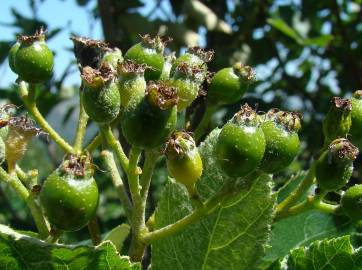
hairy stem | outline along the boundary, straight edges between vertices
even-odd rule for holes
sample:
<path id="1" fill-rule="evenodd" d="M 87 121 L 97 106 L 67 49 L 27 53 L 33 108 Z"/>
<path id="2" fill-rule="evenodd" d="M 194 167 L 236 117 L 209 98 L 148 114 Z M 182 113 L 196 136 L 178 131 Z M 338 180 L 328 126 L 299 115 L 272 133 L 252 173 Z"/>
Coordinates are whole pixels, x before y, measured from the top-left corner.
<path id="1" fill-rule="evenodd" d="M 43 215 L 40 208 L 35 201 L 34 194 L 30 193 L 17 177 L 14 175 L 9 175 L 4 169 L 0 167 L 0 179 L 5 182 L 9 184 L 15 191 L 26 203 L 30 210 L 35 222 L 35 224 L 38 230 L 39 236 L 41 239 L 45 239 L 49 234 L 49 228 L 48 224 Z"/>
<path id="2" fill-rule="evenodd" d="M 55 143 L 59 145 L 66 153 L 74 153 L 74 151 L 73 147 L 66 142 L 49 124 L 39 111 L 36 105 L 35 98 L 35 90 L 34 85 L 30 84 L 30 86 L 28 90 L 26 84 L 26 83 L 22 81 L 20 82 L 19 83 L 20 93 L 23 99 L 23 101 L 28 110 L 32 115 L 34 119 L 40 126 L 44 131 L 48 133 Z"/>
<path id="3" fill-rule="evenodd" d="M 218 106 L 212 105 L 207 105 L 203 116 L 199 124 L 195 130 L 194 132 L 195 140 L 198 141 L 202 138 L 202 137 L 207 131 L 208 125 L 209 127 L 210 120 L 214 112 L 216 111 L 217 107 Z"/>
<path id="4" fill-rule="evenodd" d="M 82 150 L 82 146 L 85 134 L 88 121 L 89 118 L 85 111 L 84 107 L 83 106 L 83 98 L 81 92 L 79 94 L 80 101 L 79 104 L 79 117 L 78 124 L 74 140 L 73 145 L 74 150 L 76 153 L 80 153 Z"/>
<path id="5" fill-rule="evenodd" d="M 307 174 L 303 180 L 295 190 L 283 201 L 277 206 L 275 211 L 277 216 L 280 212 L 286 211 L 296 203 L 308 190 L 312 185 L 314 183 L 315 177 L 315 161 L 311 166 Z"/>
<path id="6" fill-rule="evenodd" d="M 100 134 L 97 134 L 89 144 L 85 147 L 85 151 L 89 152 L 90 153 L 91 153 L 101 144 L 102 138 Z"/>
<path id="7" fill-rule="evenodd" d="M 122 167 L 125 172 L 128 172 L 129 165 L 129 161 L 125 153 L 124 152 L 122 147 L 119 141 L 117 141 L 113 134 L 110 125 L 105 125 L 107 126 L 101 126 L 100 128 L 102 136 L 106 142 L 111 148 L 115 153 Z"/>
<path id="8" fill-rule="evenodd" d="M 106 166 L 107 170 L 110 174 L 113 184 L 114 185 L 116 189 L 121 202 L 125 210 L 127 218 L 131 221 L 132 209 L 132 204 L 127 193 L 121 177 L 114 159 L 113 153 L 109 151 L 105 150 L 101 152 L 101 156 L 102 156 Z"/>
<path id="9" fill-rule="evenodd" d="M 102 240 L 101 237 L 99 226 L 98 222 L 97 217 L 93 217 L 88 224 L 88 230 L 90 234 L 92 241 L 93 245 L 95 246 L 101 243 Z"/>

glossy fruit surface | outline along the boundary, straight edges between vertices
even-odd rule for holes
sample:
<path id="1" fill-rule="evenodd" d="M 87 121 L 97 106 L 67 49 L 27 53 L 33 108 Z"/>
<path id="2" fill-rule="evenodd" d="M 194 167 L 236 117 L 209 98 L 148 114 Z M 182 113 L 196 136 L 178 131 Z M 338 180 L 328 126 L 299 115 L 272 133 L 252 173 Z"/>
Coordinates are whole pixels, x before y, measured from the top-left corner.
<path id="1" fill-rule="evenodd" d="M 217 142 L 215 152 L 217 160 L 222 170 L 231 177 L 242 177 L 250 173 L 256 169 L 260 163 L 263 157 L 265 149 L 265 139 L 264 134 L 258 122 L 256 113 L 251 108 L 246 105 L 244 105 L 239 113 L 234 116 L 232 120 L 225 124 L 220 133 Z"/>
<path id="2" fill-rule="evenodd" d="M 266 143 L 264 156 L 259 168 L 264 171 L 268 173 L 274 173 L 280 171 L 289 165 L 294 159 L 298 153 L 300 148 L 300 142 L 299 137 L 297 132 L 299 129 L 300 124 L 300 120 L 298 116 L 288 112 L 279 112 L 282 119 L 269 119 L 263 122 L 261 126 L 264 134 Z M 292 129 L 289 124 L 291 121 Z"/>
<path id="3" fill-rule="evenodd" d="M 54 63 L 53 54 L 46 44 L 44 40 L 45 39 L 44 35 L 42 33 L 32 36 L 20 36 L 19 38 L 20 46 L 17 51 L 15 55 L 14 67 L 17 73 L 21 79 L 27 82 L 32 83 L 40 83 L 45 81 L 50 78 L 52 74 L 53 68 Z"/>
<path id="4" fill-rule="evenodd" d="M 15 57 L 18 50 L 20 46 L 20 42 L 16 42 L 11 48 L 9 52 L 8 61 L 9 61 L 9 65 L 11 69 L 14 73 L 17 73 L 15 65 Z"/>
<path id="5" fill-rule="evenodd" d="M 66 231 L 76 231 L 87 225 L 89 221 L 95 214 L 98 204 L 99 197 L 97 185 L 93 177 L 93 172 L 87 163 L 83 163 L 83 161 L 75 160 L 71 159 L 64 161 L 58 169 L 48 176 L 43 185 L 41 190 L 40 197 L 41 204 L 50 223 L 58 229 Z"/>
<path id="6" fill-rule="evenodd" d="M 160 146 L 164 143 L 176 126 L 177 118 L 177 110 L 176 106 L 177 102 L 177 98 L 175 88 L 173 93 L 166 91 L 169 95 L 167 96 L 161 96 L 164 94 L 157 91 L 160 90 L 170 89 L 166 86 L 159 87 L 159 85 L 153 83 L 148 85 L 147 92 L 148 90 L 147 96 L 141 99 L 133 99 L 126 108 L 122 116 L 122 130 L 124 135 L 129 143 L 138 147 L 149 149 Z"/>
<path id="7" fill-rule="evenodd" d="M 185 132 L 175 132 L 168 141 L 166 149 L 166 155 L 167 167 L 170 174 L 176 181 L 183 184 L 188 187 L 193 186 L 202 175 L 203 167 L 202 160 L 195 143 L 191 136 Z"/>
<path id="8" fill-rule="evenodd" d="M 354 145 L 355 144 L 358 148 L 362 149 L 362 90 L 359 90 L 354 93 L 352 99 L 351 97 L 352 107 L 352 116 L 351 114 L 352 120 L 352 125 L 350 129 L 351 139 Z"/>
<path id="9" fill-rule="evenodd" d="M 251 68 L 247 66 L 243 66 L 239 63 L 233 67 L 225 68 L 218 71 L 213 77 L 209 86 L 208 91 L 208 101 L 213 104 L 232 104 L 238 102 L 242 97 L 246 91 L 250 82 L 253 82 L 254 74 Z"/>
<path id="10" fill-rule="evenodd" d="M 315 174 L 319 188 L 325 191 L 334 191 L 339 189 L 343 187 L 348 181 L 352 175 L 353 169 L 353 162 L 356 158 L 358 154 L 358 149 L 354 146 L 346 139 L 337 139 L 330 144 L 329 149 L 322 153 L 316 163 L 315 170 Z"/>
<path id="11" fill-rule="evenodd" d="M 169 85 L 176 88 L 179 97 L 179 101 L 177 107 L 178 111 L 181 111 L 185 109 L 192 104 L 192 103 L 196 98 L 198 95 L 199 90 L 199 86 L 191 80 L 187 79 L 171 79 L 167 81 Z"/>
<path id="12" fill-rule="evenodd" d="M 145 77 L 146 81 L 153 80 L 158 80 L 161 76 L 165 60 L 163 54 L 164 46 L 162 40 L 158 37 L 152 38 L 148 35 L 143 37 L 143 41 L 132 46 L 126 53 L 124 57 L 125 59 L 134 61 L 138 64 L 144 64 L 150 67 L 145 73 Z"/>
<path id="13" fill-rule="evenodd" d="M 101 77 L 104 76 L 109 76 L 104 74 L 102 76 L 102 71 L 98 71 L 93 69 L 89 67 L 85 67 L 82 72 L 82 75 L 84 86 L 82 90 L 83 105 L 86 112 L 91 119 L 96 122 L 101 123 L 108 123 L 115 119 L 118 115 L 120 110 L 120 105 L 121 103 L 119 90 L 117 84 L 114 82 L 112 77 Z"/>
<path id="14" fill-rule="evenodd" d="M 341 204 L 342 209 L 345 214 L 352 219 L 357 221 L 362 219 L 362 185 L 356 185 L 351 187 L 342 195 Z"/>

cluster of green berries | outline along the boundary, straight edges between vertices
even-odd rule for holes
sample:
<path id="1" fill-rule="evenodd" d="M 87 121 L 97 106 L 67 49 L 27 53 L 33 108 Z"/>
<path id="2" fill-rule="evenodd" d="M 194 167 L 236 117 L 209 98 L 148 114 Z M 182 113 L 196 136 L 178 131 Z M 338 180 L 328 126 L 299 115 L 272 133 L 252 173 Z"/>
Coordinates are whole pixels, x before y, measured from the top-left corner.
<path id="1" fill-rule="evenodd" d="M 175 59 L 174 53 L 165 56 L 166 39 L 145 35 L 140 42 L 133 46 L 123 55 L 119 49 L 109 48 L 106 43 L 85 38 L 73 37 L 74 49 L 81 75 L 81 95 L 85 111 L 92 120 L 101 126 L 120 123 L 123 135 L 130 144 L 141 149 L 164 151 L 169 173 L 175 180 L 184 185 L 192 196 L 196 194 L 195 184 L 202 175 L 203 164 L 195 142 L 191 134 L 183 131 L 176 131 L 177 115 L 193 103 L 203 85 L 208 81 L 207 101 L 210 106 L 217 106 L 239 102 L 254 78 L 254 73 L 250 67 L 237 63 L 231 67 L 222 69 L 211 78 L 207 66 L 214 53 L 197 47 L 189 48 L 186 53 Z M 300 114 L 272 109 L 264 114 L 259 114 L 246 104 L 221 129 L 215 148 L 215 156 L 220 167 L 228 176 L 235 178 L 244 177 L 256 170 L 272 173 L 279 172 L 288 166 L 299 152 L 300 144 L 298 133 L 301 126 Z M 52 225 L 60 230 L 73 231 L 84 227 L 95 214 L 99 199 L 98 188 L 93 176 L 93 165 L 89 154 L 67 156 L 59 167 L 43 183 L 40 198 L 44 211 Z M 359 132 L 362 128 L 362 95 L 358 90 L 350 102 L 335 98 L 323 126 L 328 148 L 320 157 L 316 166 L 316 178 L 321 189 L 334 190 L 343 186 L 351 176 L 353 168 L 352 163 L 359 151 L 344 138 L 352 125 L 351 133 L 356 140 L 361 137 Z M 19 75 L 19 79 L 32 84 L 41 83 L 50 78 L 53 67 L 53 55 L 46 44 L 43 30 L 32 36 L 20 36 L 17 43 L 11 49 L 9 56 L 9 63 L 12 70 Z M 342 205 L 351 205 L 351 198 L 358 197 L 355 191 L 348 191 L 344 194 L 354 193 L 347 198 L 342 199 Z M 11 163 L 11 157 L 6 160 Z"/>

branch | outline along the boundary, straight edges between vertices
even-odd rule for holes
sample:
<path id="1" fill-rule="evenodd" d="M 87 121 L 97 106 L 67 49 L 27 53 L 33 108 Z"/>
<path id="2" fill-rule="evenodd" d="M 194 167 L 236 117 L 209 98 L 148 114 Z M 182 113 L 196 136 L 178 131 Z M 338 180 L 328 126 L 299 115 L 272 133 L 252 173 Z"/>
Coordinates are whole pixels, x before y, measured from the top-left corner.
<path id="1" fill-rule="evenodd" d="M 74 140 L 73 147 L 75 152 L 80 153 L 82 150 L 82 146 L 85 134 L 89 116 L 87 115 L 83 106 L 83 98 L 81 92 L 79 94 L 80 101 L 79 104 L 79 117 L 78 124 Z"/>

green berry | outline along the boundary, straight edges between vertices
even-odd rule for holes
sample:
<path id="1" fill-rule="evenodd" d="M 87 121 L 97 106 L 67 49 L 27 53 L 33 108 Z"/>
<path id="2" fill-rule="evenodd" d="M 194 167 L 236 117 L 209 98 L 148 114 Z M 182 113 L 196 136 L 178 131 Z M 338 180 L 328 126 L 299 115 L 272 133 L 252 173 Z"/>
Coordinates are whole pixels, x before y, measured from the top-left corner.
<path id="1" fill-rule="evenodd" d="M 41 190 L 40 197 L 41 204 L 50 223 L 58 229 L 66 231 L 77 231 L 87 225 L 91 218 L 95 215 L 99 199 L 98 187 L 93 176 L 93 169 L 89 157 L 79 156 L 71 156 L 63 162 L 58 169 L 53 172 L 44 182 Z"/>
<path id="2" fill-rule="evenodd" d="M 167 167 L 170 174 L 176 181 L 186 186 L 190 190 L 192 190 L 195 184 L 202 175 L 203 167 L 201 157 L 196 146 L 195 142 L 191 136 L 191 135 L 185 132 L 174 132 L 167 142 L 166 151 L 165 150 L 166 155 Z"/>
<path id="3" fill-rule="evenodd" d="M 131 60 L 139 64 L 145 64 L 150 68 L 146 70 L 145 74 L 145 78 L 147 81 L 152 80 L 158 80 L 161 76 L 165 60 L 163 54 L 165 45 L 161 38 L 157 36 L 153 38 L 149 35 L 142 36 L 142 42 L 138 43 L 130 48 L 126 53 L 124 58 L 127 60 Z"/>
<path id="4" fill-rule="evenodd" d="M 358 154 L 358 149 L 351 143 L 346 139 L 335 139 L 329 146 L 328 150 L 324 151 L 319 158 L 316 163 L 315 168 L 315 174 L 317 181 L 319 187 L 324 191 L 334 191 L 339 189 L 343 187 L 348 181 L 352 175 L 353 169 L 353 162 L 356 158 Z"/>
<path id="5" fill-rule="evenodd" d="M 222 105 L 223 104 L 232 104 L 238 102 L 242 97 L 246 91 L 249 85 L 254 79 L 254 73 L 250 66 L 244 66 L 240 63 L 236 63 L 233 67 L 225 68 L 218 71 L 213 77 L 209 86 L 208 91 L 208 101 L 212 104 Z"/>
<path id="6" fill-rule="evenodd" d="M 117 85 L 114 81 L 113 73 L 109 66 L 102 66 L 101 69 L 97 70 L 87 66 L 82 69 L 83 88 L 82 91 L 83 105 L 86 112 L 91 119 L 96 122 L 101 123 L 109 123 L 115 119 L 118 115 L 120 110 L 120 95 L 119 90 Z"/>
<path id="7" fill-rule="evenodd" d="M 261 126 L 265 136 L 266 145 L 263 159 L 260 165 L 260 169 L 268 173 L 274 173 L 280 171 L 286 167 L 292 162 L 299 151 L 300 145 L 299 137 L 297 133 L 300 127 L 300 118 L 298 114 L 289 112 L 284 112 L 273 109 L 268 112 L 264 121 Z"/>
<path id="8" fill-rule="evenodd" d="M 178 99 L 176 89 L 168 86 L 159 81 L 160 82 L 149 82 L 147 89 L 147 94 L 145 97 L 131 100 L 127 107 L 126 107 L 122 116 L 122 130 L 125 137 L 129 143 L 138 147 L 148 149 L 159 147 L 164 143 L 176 126 L 177 118 L 177 109 L 176 107 Z"/>
<path id="9" fill-rule="evenodd" d="M 20 47 L 20 42 L 16 42 L 11 48 L 9 52 L 8 61 L 9 61 L 9 65 L 11 69 L 14 73 L 18 73 L 16 69 L 15 62 L 15 57 L 17 52 Z"/>
<path id="10" fill-rule="evenodd" d="M 341 207 L 344 213 L 353 220 L 357 221 L 362 219 L 362 185 L 357 185 L 350 187 L 342 196 L 341 203 Z"/>
<path id="11" fill-rule="evenodd" d="M 127 106 L 131 99 L 137 98 L 137 99 L 141 98 L 145 95 L 146 87 L 146 82 L 144 78 L 145 65 L 137 64 L 130 60 L 126 60 L 117 67 L 119 76 L 118 85 L 120 93 L 121 103 L 122 106 L 125 107 Z"/>
<path id="12" fill-rule="evenodd" d="M 49 79 L 52 74 L 53 70 L 54 61 L 53 54 L 45 42 L 45 38 L 44 33 L 41 31 L 32 36 L 19 36 L 18 41 L 20 42 L 20 46 L 15 54 L 14 69 L 21 79 L 27 82 L 32 83 L 41 83 Z"/>
<path id="13" fill-rule="evenodd" d="M 362 147 L 362 90 L 357 90 L 353 95 L 351 99 L 352 105 L 352 116 L 351 114 L 352 121 L 352 125 L 350 130 L 351 138 L 352 142 L 359 148 L 361 149 Z"/>
<path id="14" fill-rule="evenodd" d="M 263 157 L 265 149 L 265 139 L 263 131 L 260 126 L 259 115 L 246 104 L 241 109 L 222 129 L 219 135 L 215 151 L 217 161 L 223 171 L 230 177 L 242 177 L 254 171 L 260 163 Z"/>
<path id="15" fill-rule="evenodd" d="M 116 71 L 117 69 L 118 64 L 123 62 L 123 56 L 121 50 L 117 48 L 113 49 L 108 48 L 105 53 L 102 60 L 103 63 L 106 63 L 110 65 L 112 69 Z"/>
<path id="16" fill-rule="evenodd" d="M 351 100 L 345 99 L 338 97 L 333 97 L 331 102 L 331 106 L 323 122 L 323 131 L 325 139 L 326 144 L 328 144 L 335 139 L 345 137 L 348 133 L 352 124 L 351 114 L 352 108 L 352 104 Z"/>

